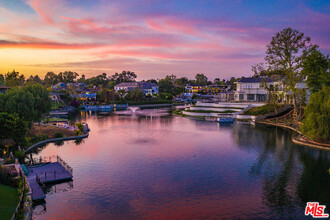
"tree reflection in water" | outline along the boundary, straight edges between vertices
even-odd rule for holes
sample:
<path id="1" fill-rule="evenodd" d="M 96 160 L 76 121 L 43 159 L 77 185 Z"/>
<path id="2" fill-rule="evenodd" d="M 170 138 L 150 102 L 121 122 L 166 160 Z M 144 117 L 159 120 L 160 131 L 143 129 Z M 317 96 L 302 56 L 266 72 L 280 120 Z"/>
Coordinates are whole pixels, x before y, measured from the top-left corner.
<path id="1" fill-rule="evenodd" d="M 234 136 L 239 148 L 245 151 L 257 151 L 257 157 L 255 162 L 251 167 L 249 172 L 250 176 L 261 177 L 263 185 L 263 199 L 265 204 L 271 208 L 276 210 L 284 216 L 291 213 L 283 213 L 284 207 L 289 208 L 288 210 L 292 210 L 298 208 L 303 209 L 308 201 L 318 201 L 320 204 L 330 206 L 330 175 L 326 172 L 330 167 L 330 152 L 296 145 L 289 140 L 292 136 L 292 132 L 281 128 L 272 127 L 268 127 L 261 125 L 256 125 L 255 129 L 250 129 L 249 125 L 237 124 L 233 129 Z"/>

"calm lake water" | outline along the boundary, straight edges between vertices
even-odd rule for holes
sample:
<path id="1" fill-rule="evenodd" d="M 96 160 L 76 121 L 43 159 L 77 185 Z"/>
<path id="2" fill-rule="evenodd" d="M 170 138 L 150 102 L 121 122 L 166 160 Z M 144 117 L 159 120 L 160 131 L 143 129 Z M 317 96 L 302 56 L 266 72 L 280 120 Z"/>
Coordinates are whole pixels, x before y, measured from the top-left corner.
<path id="1" fill-rule="evenodd" d="M 292 132 L 278 128 L 238 123 L 228 126 L 221 126 L 217 123 L 176 116 L 151 117 L 141 116 L 88 116 L 83 113 L 77 117 L 86 121 L 91 129 L 89 137 L 78 144 L 70 140 L 59 147 L 52 143 L 40 150 L 36 157 L 43 156 L 60 155 L 73 169 L 73 181 L 47 186 L 46 203 L 35 205 L 33 215 L 34 219 L 239 219 L 305 219 L 304 212 L 306 201 L 317 201 L 324 205 L 330 206 L 330 175 L 326 172 L 330 167 L 330 152 L 314 149 L 293 144 L 291 140 Z"/>

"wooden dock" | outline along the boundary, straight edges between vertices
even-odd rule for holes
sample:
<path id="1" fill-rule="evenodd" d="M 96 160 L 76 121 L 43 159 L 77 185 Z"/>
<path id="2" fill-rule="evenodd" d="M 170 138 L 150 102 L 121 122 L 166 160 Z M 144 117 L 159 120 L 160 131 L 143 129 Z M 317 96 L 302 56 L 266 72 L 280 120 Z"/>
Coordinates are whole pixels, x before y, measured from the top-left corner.
<path id="1" fill-rule="evenodd" d="M 57 157 L 57 162 L 40 164 L 39 165 L 29 166 L 28 168 L 29 172 L 27 176 L 28 181 L 31 189 L 32 195 L 32 200 L 36 200 L 45 199 L 45 195 L 42 189 L 42 186 L 46 183 L 55 182 L 59 181 L 72 179 L 72 168 L 69 167 L 61 158 Z"/>

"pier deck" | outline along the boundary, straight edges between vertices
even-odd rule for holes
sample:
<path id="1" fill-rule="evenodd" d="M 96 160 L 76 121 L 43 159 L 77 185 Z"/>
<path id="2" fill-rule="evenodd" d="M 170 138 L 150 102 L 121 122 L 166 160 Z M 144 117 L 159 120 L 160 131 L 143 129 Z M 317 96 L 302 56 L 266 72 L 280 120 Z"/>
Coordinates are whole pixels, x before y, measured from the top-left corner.
<path id="1" fill-rule="evenodd" d="M 37 200 L 46 198 L 45 197 L 45 195 L 40 185 L 41 184 L 59 181 L 64 180 L 72 179 L 72 174 L 66 170 L 64 166 L 62 166 L 60 162 L 55 162 L 53 163 L 48 163 L 35 166 L 30 166 L 29 169 L 29 173 L 27 176 L 32 193 L 32 200 Z"/>

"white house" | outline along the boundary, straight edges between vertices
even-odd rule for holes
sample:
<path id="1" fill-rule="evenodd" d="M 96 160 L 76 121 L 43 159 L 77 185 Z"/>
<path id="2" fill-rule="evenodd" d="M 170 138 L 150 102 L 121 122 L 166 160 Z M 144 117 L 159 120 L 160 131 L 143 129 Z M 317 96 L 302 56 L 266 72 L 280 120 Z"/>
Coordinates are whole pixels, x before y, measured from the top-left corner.
<path id="1" fill-rule="evenodd" d="M 139 89 L 147 96 L 153 96 L 159 93 L 159 86 L 154 83 L 146 82 L 124 82 L 114 86 L 115 91 L 117 92 L 120 90 L 124 90 L 127 92 L 135 89 Z"/>
<path id="2" fill-rule="evenodd" d="M 268 85 L 278 87 L 279 90 L 282 90 L 282 85 L 281 81 L 274 81 L 269 78 L 265 77 L 265 78 L 250 77 L 248 78 L 242 77 L 242 79 L 234 83 L 237 85 L 234 97 L 235 101 L 239 101 L 260 102 L 264 102 L 267 100 L 268 96 L 267 91 L 266 89 L 262 87 L 262 82 L 266 82 Z"/>
<path id="3" fill-rule="evenodd" d="M 139 87 L 139 83 L 137 82 L 124 82 L 119 84 L 115 86 L 114 85 L 114 89 L 117 93 L 120 90 L 125 90 L 126 92 L 131 90 L 138 89 Z"/>

